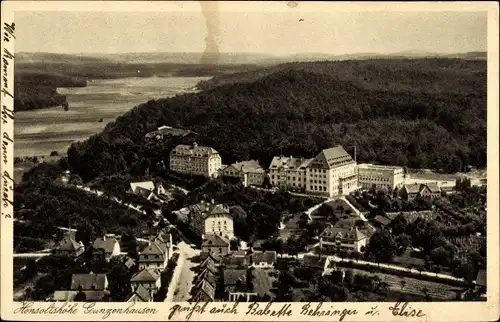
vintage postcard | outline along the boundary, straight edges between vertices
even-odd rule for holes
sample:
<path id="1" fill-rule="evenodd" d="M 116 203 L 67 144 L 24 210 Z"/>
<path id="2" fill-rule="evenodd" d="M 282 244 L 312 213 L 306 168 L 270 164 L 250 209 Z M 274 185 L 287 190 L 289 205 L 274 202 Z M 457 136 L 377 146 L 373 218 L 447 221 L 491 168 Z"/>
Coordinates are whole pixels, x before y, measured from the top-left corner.
<path id="1" fill-rule="evenodd" d="M 499 319 L 499 115 L 499 7 L 497 2 L 441 2 L 431 3 L 278 1 L 274 2 L 176 1 L 2 1 L 1 164 L 1 318 L 7 320 L 46 321 L 187 321 L 494 321 Z"/>

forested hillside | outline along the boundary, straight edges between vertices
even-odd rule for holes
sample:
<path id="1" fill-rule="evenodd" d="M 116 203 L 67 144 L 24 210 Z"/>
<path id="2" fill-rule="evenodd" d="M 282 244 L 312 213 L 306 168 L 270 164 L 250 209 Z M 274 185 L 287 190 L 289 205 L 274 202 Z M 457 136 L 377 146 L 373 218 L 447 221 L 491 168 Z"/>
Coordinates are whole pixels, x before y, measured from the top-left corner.
<path id="1" fill-rule="evenodd" d="M 42 72 L 31 70 L 17 70 L 14 77 L 15 83 L 14 107 L 16 111 L 37 109 L 63 105 L 67 104 L 66 97 L 57 93 L 57 87 L 86 87 L 86 80 L 81 78 L 70 77 L 62 74 L 46 72 Z"/>
<path id="2" fill-rule="evenodd" d="M 299 156 L 313 156 L 321 149 L 336 144 L 342 144 L 351 153 L 353 145 L 357 146 L 358 162 L 376 162 L 409 166 L 413 168 L 436 168 L 451 172 L 461 170 L 465 164 L 486 166 L 486 62 L 449 59 L 423 59 L 419 60 L 382 60 L 303 63 L 282 65 L 267 70 L 228 77 L 223 83 L 228 83 L 202 92 L 144 103 L 107 125 L 103 132 L 82 143 L 75 144 L 68 150 L 68 160 L 71 168 L 85 180 L 118 172 L 125 172 L 142 162 L 151 151 L 145 151 L 142 141 L 144 134 L 163 124 L 190 129 L 200 134 L 198 143 L 212 146 L 220 152 L 225 163 L 248 158 L 258 158 L 266 167 L 273 155 L 284 153 Z M 169 155 L 163 151 L 166 162 Z"/>

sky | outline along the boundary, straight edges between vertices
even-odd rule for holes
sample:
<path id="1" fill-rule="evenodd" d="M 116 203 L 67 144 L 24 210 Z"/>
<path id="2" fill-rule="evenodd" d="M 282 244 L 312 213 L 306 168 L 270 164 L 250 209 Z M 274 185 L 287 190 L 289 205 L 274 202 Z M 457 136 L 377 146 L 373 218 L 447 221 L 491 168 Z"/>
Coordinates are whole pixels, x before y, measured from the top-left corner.
<path id="1" fill-rule="evenodd" d="M 206 41 L 219 43 L 219 52 L 267 53 L 277 55 L 304 53 L 346 54 L 351 53 L 391 53 L 405 51 L 418 51 L 444 53 L 451 53 L 475 51 L 487 51 L 487 12 L 430 11 L 426 12 L 404 11 L 399 12 L 389 11 L 366 11 L 310 10 L 296 10 L 288 8 L 281 11 L 265 10 L 244 12 L 231 10 L 206 11 L 204 16 L 199 5 L 199 10 L 176 10 L 161 12 L 36 11 L 15 11 L 16 31 L 16 52 L 89 53 L 173 52 L 203 52 L 206 48 Z M 207 36 L 207 27 L 212 32 Z"/>

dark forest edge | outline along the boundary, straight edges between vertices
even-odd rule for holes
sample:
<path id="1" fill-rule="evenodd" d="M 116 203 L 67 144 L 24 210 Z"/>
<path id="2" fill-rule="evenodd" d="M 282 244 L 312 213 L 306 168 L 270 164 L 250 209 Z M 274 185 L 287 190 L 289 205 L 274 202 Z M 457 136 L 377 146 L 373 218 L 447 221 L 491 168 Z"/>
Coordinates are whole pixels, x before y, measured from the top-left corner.
<path id="1" fill-rule="evenodd" d="M 464 170 L 467 165 L 486 167 L 486 62 L 454 59 L 418 59 L 414 60 L 375 60 L 286 64 L 278 66 L 272 74 L 256 77 L 249 73 L 249 81 L 218 86 L 201 92 L 182 95 L 166 99 L 152 100 L 135 107 L 106 126 L 102 133 L 92 136 L 86 141 L 73 144 L 68 151 L 69 168 L 86 182 L 100 176 L 136 171 L 148 159 L 153 164 L 162 161 L 168 166 L 168 153 L 173 146 L 152 148 L 143 144 L 144 135 L 162 125 L 167 125 L 189 129 L 199 133 L 198 144 L 211 146 L 220 152 L 225 164 L 250 158 L 257 159 L 266 167 L 273 155 L 281 154 L 308 157 L 329 146 L 341 143 L 350 153 L 353 146 L 357 146 L 357 162 L 373 162 L 419 168 L 429 168 L 451 173 Z"/>

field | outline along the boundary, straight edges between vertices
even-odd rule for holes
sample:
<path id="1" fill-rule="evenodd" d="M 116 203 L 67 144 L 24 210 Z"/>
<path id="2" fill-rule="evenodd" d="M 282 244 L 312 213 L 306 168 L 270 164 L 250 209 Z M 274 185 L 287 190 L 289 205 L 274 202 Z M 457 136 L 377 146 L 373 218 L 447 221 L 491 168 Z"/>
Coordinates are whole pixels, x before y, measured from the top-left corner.
<path id="1" fill-rule="evenodd" d="M 60 107 L 54 107 L 45 109 L 16 112 L 14 133 L 15 137 L 15 156 L 32 156 L 47 155 L 54 150 L 64 154 L 72 142 L 86 139 L 91 135 L 102 131 L 105 125 L 135 106 L 153 99 L 163 98 L 187 92 L 199 81 L 209 77 L 151 77 L 149 78 L 130 78 L 106 80 L 94 80 L 88 83 L 87 87 L 58 88 L 58 93 L 66 96 L 69 104 L 69 110 L 65 111 Z M 102 117 L 103 121 L 99 122 Z"/>
<path id="2" fill-rule="evenodd" d="M 428 295 L 434 300 L 451 300 L 455 299 L 457 291 L 464 291 L 466 288 L 462 288 L 434 282 L 427 281 L 406 277 L 400 277 L 398 276 L 380 273 L 375 274 L 380 277 L 382 281 L 386 282 L 390 291 L 400 293 L 400 292 L 411 295 L 424 297 L 423 289 L 428 288 Z M 367 271 L 356 269 L 351 269 L 355 275 L 356 273 L 367 274 Z M 388 296 L 385 300 L 396 300 L 389 297 L 389 293 Z M 403 288 L 401 281 L 406 281 Z"/>

